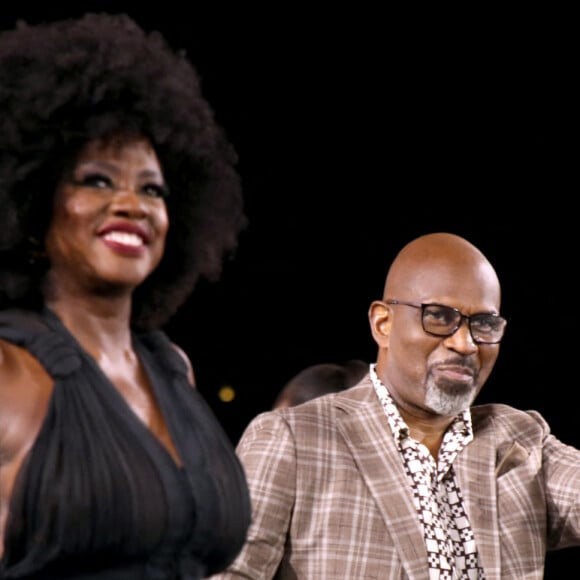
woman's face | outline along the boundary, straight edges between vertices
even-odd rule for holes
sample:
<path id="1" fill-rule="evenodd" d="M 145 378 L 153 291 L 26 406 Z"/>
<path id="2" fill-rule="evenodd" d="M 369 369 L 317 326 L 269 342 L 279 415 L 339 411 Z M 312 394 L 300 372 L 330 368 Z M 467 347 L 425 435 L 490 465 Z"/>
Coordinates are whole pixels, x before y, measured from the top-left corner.
<path id="1" fill-rule="evenodd" d="M 80 153 L 73 167 L 58 186 L 54 201 L 52 220 L 45 241 L 50 267 L 49 278 L 53 287 L 74 292 L 81 290 L 120 291 L 132 290 L 146 279 L 158 265 L 163 255 L 169 220 L 165 203 L 166 187 L 158 159 L 149 141 L 143 138 L 125 136 L 90 142 Z"/>

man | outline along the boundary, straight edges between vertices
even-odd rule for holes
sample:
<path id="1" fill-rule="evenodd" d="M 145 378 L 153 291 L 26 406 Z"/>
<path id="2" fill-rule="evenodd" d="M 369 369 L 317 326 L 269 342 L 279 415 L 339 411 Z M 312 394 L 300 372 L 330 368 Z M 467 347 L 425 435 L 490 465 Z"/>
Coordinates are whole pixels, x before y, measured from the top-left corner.
<path id="1" fill-rule="evenodd" d="M 505 405 L 471 405 L 488 378 L 497 360 L 507 321 L 500 314 L 501 287 L 494 268 L 477 248 L 463 238 L 445 232 L 419 237 L 400 250 L 387 275 L 383 299 L 372 302 L 369 312 L 371 331 L 378 348 L 376 363 L 359 383 L 346 391 L 317 398 L 300 406 L 261 414 L 249 424 L 237 447 L 249 481 L 253 507 L 253 521 L 245 547 L 230 568 L 218 578 L 325 580 L 366 579 L 543 579 L 546 551 L 580 544 L 580 451 L 558 441 L 537 411 L 524 412 Z"/>

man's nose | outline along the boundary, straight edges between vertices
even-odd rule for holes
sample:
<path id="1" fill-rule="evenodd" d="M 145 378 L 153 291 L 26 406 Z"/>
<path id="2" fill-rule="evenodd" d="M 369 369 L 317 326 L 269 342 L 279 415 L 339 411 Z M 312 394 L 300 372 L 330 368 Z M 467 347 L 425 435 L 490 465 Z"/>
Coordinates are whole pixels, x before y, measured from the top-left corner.
<path id="1" fill-rule="evenodd" d="M 445 343 L 447 347 L 464 354 L 470 354 L 477 351 L 478 345 L 474 340 L 471 332 L 468 319 L 463 316 L 456 331 L 445 339 Z"/>

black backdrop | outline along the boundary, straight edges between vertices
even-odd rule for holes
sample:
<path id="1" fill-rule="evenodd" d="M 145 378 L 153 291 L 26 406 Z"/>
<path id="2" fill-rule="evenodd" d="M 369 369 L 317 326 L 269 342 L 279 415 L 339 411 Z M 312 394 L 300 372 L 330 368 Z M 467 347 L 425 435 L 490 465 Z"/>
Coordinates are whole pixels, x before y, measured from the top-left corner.
<path id="1" fill-rule="evenodd" d="M 160 30 L 174 46 L 186 49 L 202 76 L 204 91 L 238 151 L 250 223 L 234 259 L 226 264 L 221 282 L 201 285 L 166 330 L 191 356 L 200 388 L 235 442 L 252 416 L 269 407 L 282 384 L 304 366 L 319 362 L 341 362 L 352 357 L 372 360 L 375 352 L 365 316 L 371 300 L 381 295 L 386 268 L 399 248 L 418 234 L 441 230 L 457 232 L 478 245 L 496 265 L 504 290 L 503 311 L 511 320 L 496 369 L 479 399 L 541 410 L 561 439 L 579 447 L 576 308 L 578 141 L 577 41 L 572 32 L 572 14 L 546 10 L 461 14 L 428 13 L 386 14 L 360 4 L 325 10 L 298 4 L 257 9 L 211 4 L 163 2 L 150 8 L 125 2 L 89 2 L 67 9 L 22 2 L 3 7 L 0 24 L 7 28 L 19 17 L 35 23 L 93 10 L 126 11 L 145 27 Z M 556 570 L 580 562 L 580 551 L 572 550 L 550 561 L 546 577 L 563 578 Z M 217 396 L 222 385 L 233 385 L 237 397 L 226 405 Z"/>

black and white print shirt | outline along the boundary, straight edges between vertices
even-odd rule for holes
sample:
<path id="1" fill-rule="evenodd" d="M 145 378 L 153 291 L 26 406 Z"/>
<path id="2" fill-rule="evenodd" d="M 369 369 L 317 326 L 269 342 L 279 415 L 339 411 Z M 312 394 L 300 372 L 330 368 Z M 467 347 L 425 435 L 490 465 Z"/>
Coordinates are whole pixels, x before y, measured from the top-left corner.
<path id="1" fill-rule="evenodd" d="M 477 548 L 453 466 L 453 462 L 458 454 L 474 437 L 469 409 L 457 416 L 444 435 L 436 463 L 426 446 L 414 440 L 393 399 L 378 377 L 373 363 L 370 368 L 370 376 L 378 397 L 382 404 L 411 485 L 414 501 L 422 527 L 428 556 L 429 580 L 485 580 L 485 574 L 479 564 Z"/>

